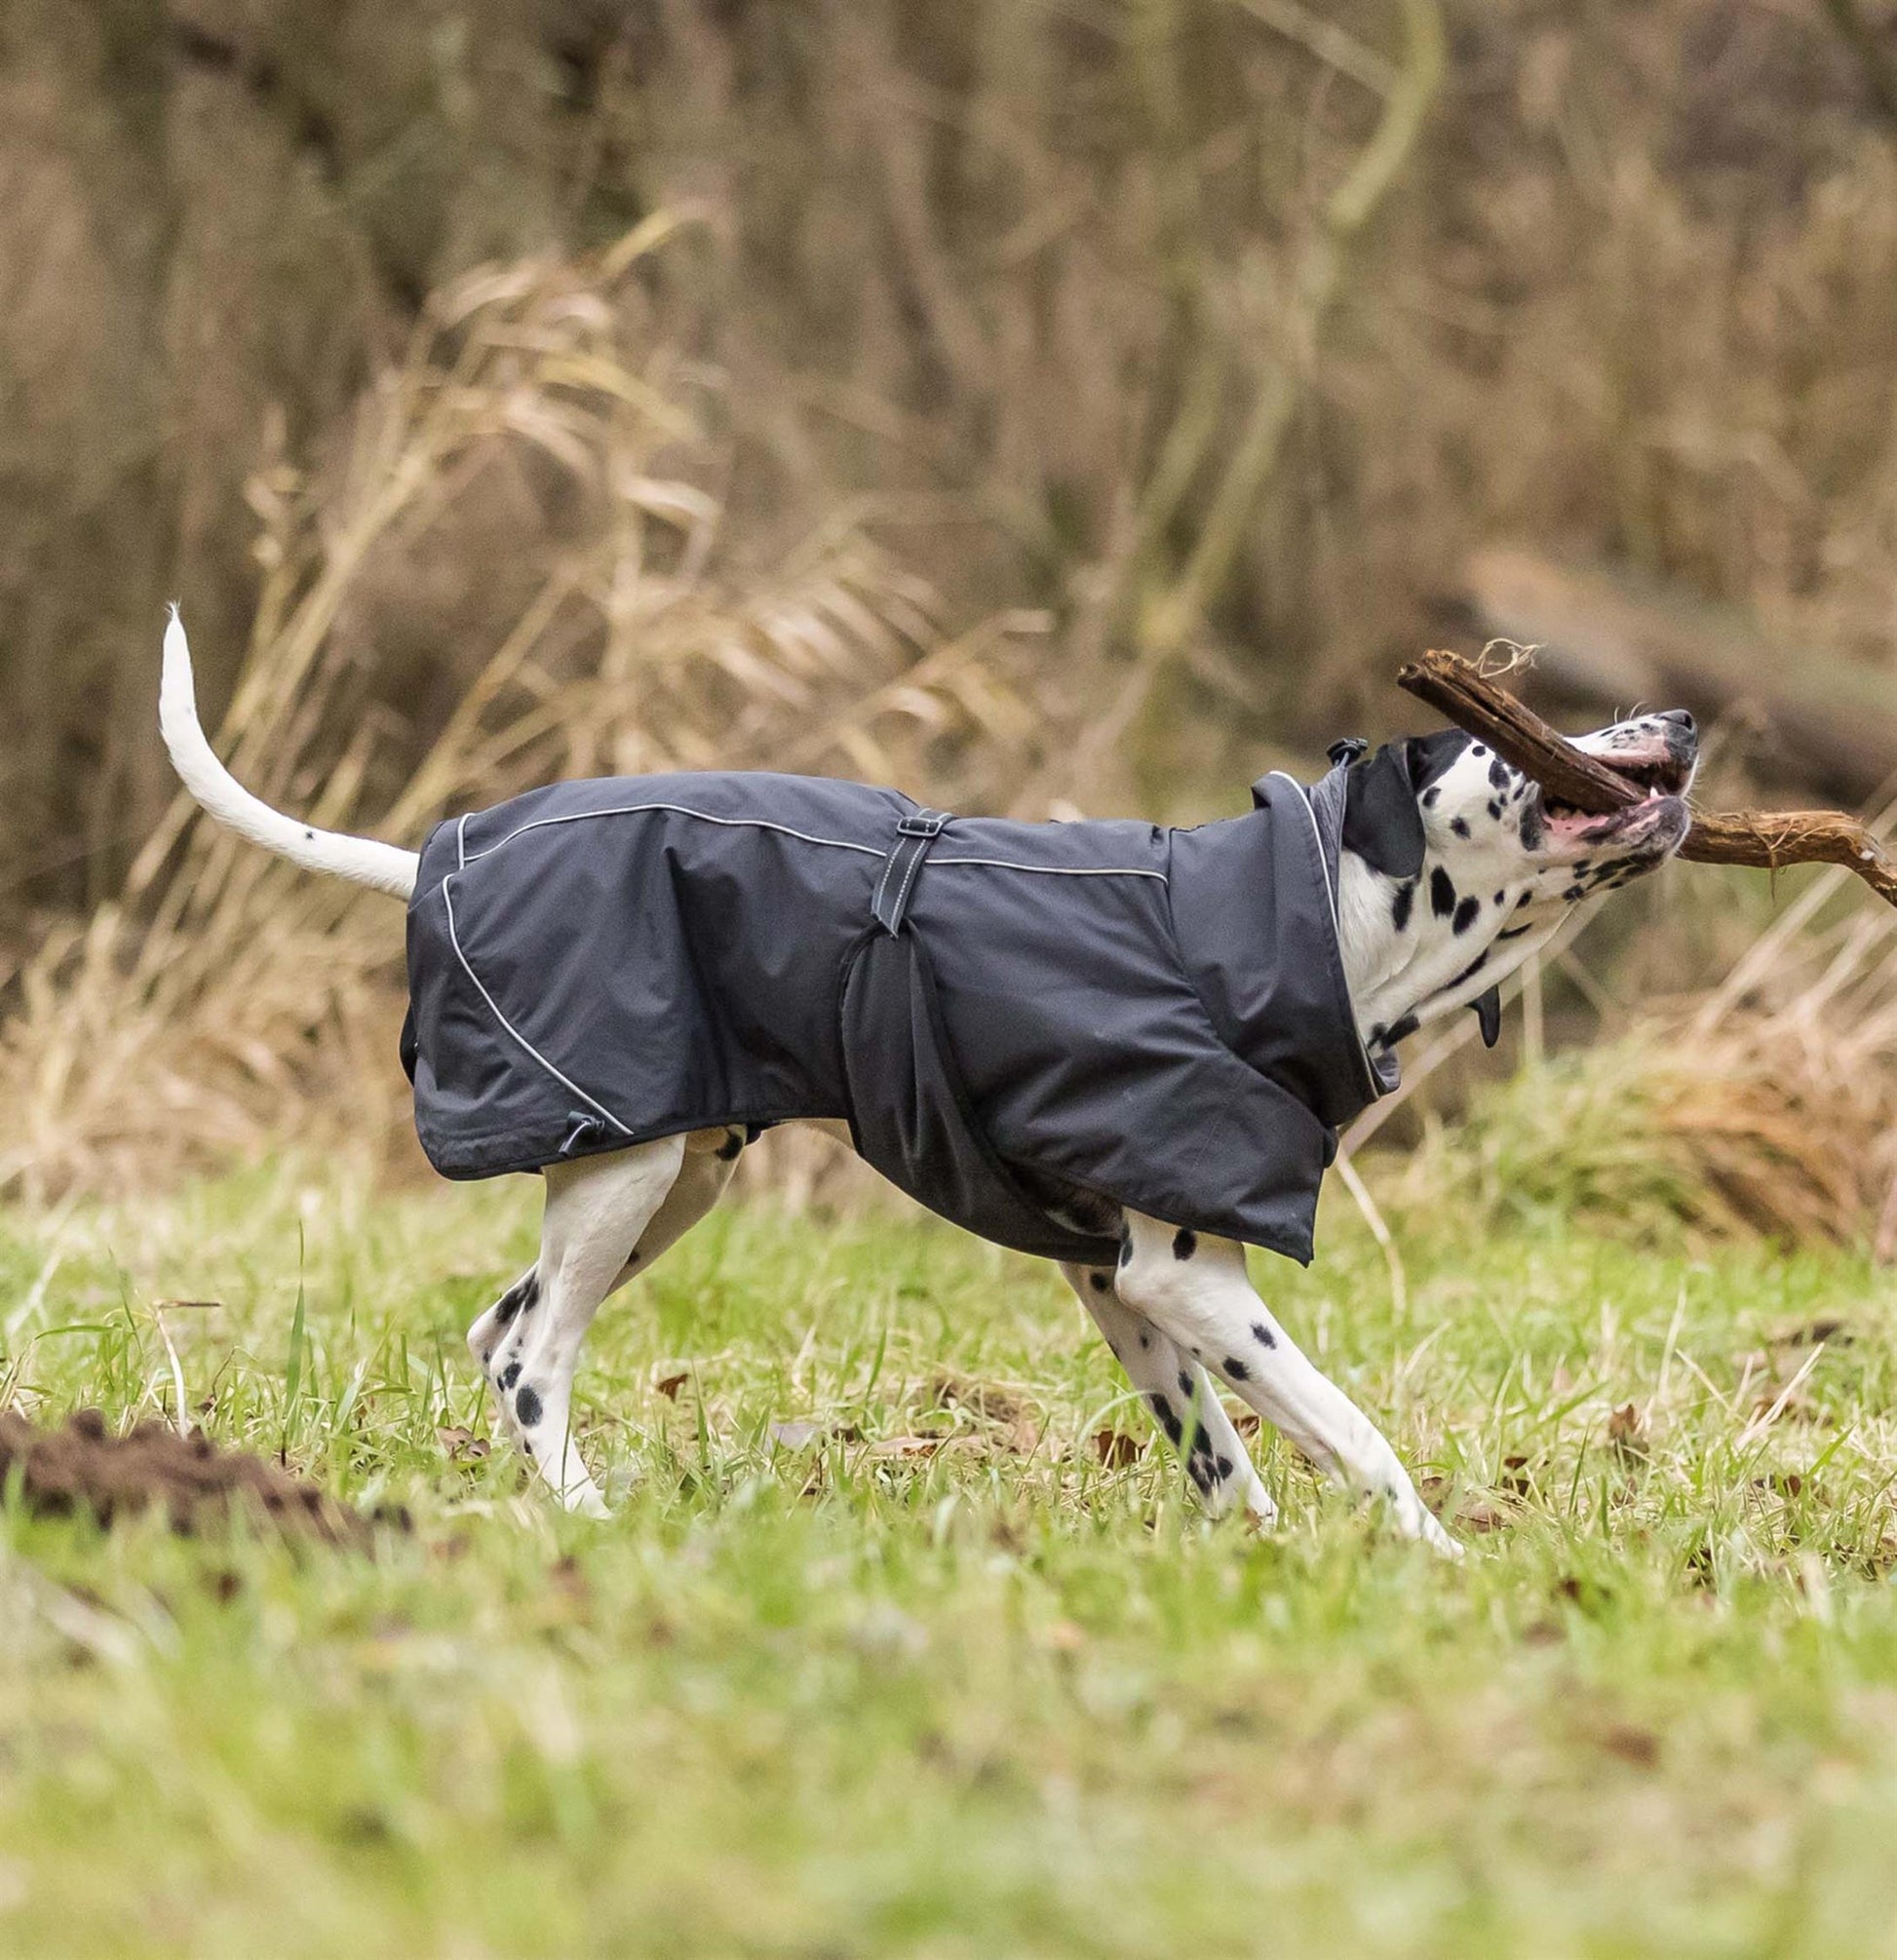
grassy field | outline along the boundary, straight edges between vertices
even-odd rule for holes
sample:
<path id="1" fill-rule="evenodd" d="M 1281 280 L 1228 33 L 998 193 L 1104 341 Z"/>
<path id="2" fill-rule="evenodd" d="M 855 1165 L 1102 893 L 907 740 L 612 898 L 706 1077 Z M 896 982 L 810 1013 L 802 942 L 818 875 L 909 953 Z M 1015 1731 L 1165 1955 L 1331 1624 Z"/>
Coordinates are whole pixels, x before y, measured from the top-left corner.
<path id="1" fill-rule="evenodd" d="M 418 1955 L 1857 1954 L 1897 1951 L 1897 1281 L 1844 1256 L 1641 1251 L 1545 1226 L 1471 1242 L 1426 1220 L 1400 1234 L 1411 1302 L 1398 1317 L 1384 1261 L 1348 1207 L 1333 1205 L 1317 1268 L 1257 1269 L 1287 1323 L 1442 1492 L 1472 1554 L 1457 1569 L 1399 1543 L 1264 1442 L 1286 1525 L 1273 1539 L 1201 1522 L 1058 1279 L 923 1222 L 821 1227 L 755 1207 L 721 1213 L 602 1315 L 581 1381 L 586 1425 L 622 1508 L 604 1526 L 556 1518 L 488 1435 L 460 1329 L 531 1253 L 533 1191 L 444 1189 L 378 1201 L 334 1170 L 290 1164 L 151 1205 L 0 1222 L 0 1310 L 10 1400 L 48 1418 L 92 1403 L 118 1419 L 175 1406 L 169 1330 L 188 1401 L 216 1437 L 287 1456 L 352 1501 L 408 1508 L 372 1556 L 55 1520 L 0 1513 L 0 1950 L 10 1954 Z"/>

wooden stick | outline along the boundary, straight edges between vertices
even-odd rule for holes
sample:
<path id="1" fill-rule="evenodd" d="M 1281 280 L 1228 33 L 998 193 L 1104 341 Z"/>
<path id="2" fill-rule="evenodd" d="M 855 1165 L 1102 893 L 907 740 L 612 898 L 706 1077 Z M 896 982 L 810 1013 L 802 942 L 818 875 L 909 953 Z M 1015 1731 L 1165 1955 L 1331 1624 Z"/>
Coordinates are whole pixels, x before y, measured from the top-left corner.
<path id="1" fill-rule="evenodd" d="M 1588 814 L 1605 815 L 1644 800 L 1645 791 L 1570 744 L 1515 696 L 1482 673 L 1475 664 L 1452 652 L 1433 649 L 1399 672 L 1398 684 L 1481 739 L 1561 800 Z M 1696 812 L 1679 856 L 1692 861 L 1771 869 L 1806 863 L 1827 863 L 1850 868 L 1892 905 L 1897 905 L 1897 865 L 1860 822 L 1839 812 Z"/>

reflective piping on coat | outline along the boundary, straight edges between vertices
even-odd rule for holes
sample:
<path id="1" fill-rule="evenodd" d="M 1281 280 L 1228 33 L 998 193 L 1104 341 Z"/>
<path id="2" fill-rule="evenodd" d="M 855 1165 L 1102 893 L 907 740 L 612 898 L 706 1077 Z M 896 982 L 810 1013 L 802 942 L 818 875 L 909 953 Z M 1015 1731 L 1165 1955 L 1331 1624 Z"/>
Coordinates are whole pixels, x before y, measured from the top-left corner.
<path id="1" fill-rule="evenodd" d="M 596 1110 L 623 1134 L 631 1137 L 633 1131 L 600 1101 L 572 1081 L 531 1044 L 504 1016 L 467 958 L 458 938 L 449 889 L 454 873 L 443 879 L 441 890 L 450 942 L 458 961 L 499 1025 L 525 1053 L 554 1078 Z"/>
<path id="2" fill-rule="evenodd" d="M 1076 877 L 1130 876 L 1151 878 L 1163 883 L 1167 881 L 1164 873 L 1146 868 L 1103 866 L 1099 867 L 1075 867 L 1032 865 L 983 858 L 943 856 L 938 854 L 928 860 L 933 866 L 984 866 L 1038 874 Z"/>
<path id="3" fill-rule="evenodd" d="M 818 836 L 761 819 L 718 817 L 696 809 L 669 802 L 651 802 L 533 820 L 521 826 L 464 861 L 463 866 L 496 852 L 517 837 L 539 828 L 632 814 L 660 811 L 681 814 L 726 827 L 748 827 L 775 831 L 817 845 L 845 850 L 878 858 L 884 855 L 875 849 L 845 840 Z"/>

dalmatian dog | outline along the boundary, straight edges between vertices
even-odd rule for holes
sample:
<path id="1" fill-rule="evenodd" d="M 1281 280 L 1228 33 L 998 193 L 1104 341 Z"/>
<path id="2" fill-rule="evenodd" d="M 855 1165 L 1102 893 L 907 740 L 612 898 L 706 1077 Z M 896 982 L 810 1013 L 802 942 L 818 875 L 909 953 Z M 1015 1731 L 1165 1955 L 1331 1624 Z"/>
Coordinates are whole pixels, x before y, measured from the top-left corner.
<path id="1" fill-rule="evenodd" d="M 1450 1014 L 1474 1008 L 1493 1040 L 1497 983 L 1622 886 L 1657 868 L 1685 838 L 1698 738 L 1687 712 L 1642 714 L 1575 739 L 1577 746 L 1645 791 L 1644 800 L 1610 816 L 1590 816 L 1564 805 L 1471 737 L 1454 730 L 1389 744 L 1351 767 L 1334 897 L 1337 939 L 1357 1035 L 1372 1059 Z M 1049 1210 L 1084 1220 L 1093 1236 L 1119 1247 L 1115 1263 L 1064 1265 L 1063 1274 L 1110 1346 L 1211 1514 L 1240 1509 L 1268 1523 L 1275 1510 L 1220 1398 L 1228 1394 L 1281 1432 L 1330 1480 L 1352 1494 L 1385 1504 L 1398 1530 L 1453 1556 L 1457 1553 L 1377 1428 L 1307 1358 L 1252 1286 L 1243 1245 L 1125 1209 L 1051 1177 L 1034 1181 Z M 607 1296 L 650 1266 L 719 1201 L 748 1139 L 744 1128 L 724 1125 L 546 1163 L 544 1222 L 537 1259 L 469 1328 L 470 1351 L 493 1393 L 500 1425 L 567 1509 L 602 1516 L 604 1501 L 577 1447 L 570 1415 L 574 1374 L 585 1332 Z M 292 861 L 408 899 L 417 882 L 419 855 L 388 844 L 316 830 L 252 797 L 222 767 L 198 724 L 185 636 L 174 616 L 167 638 L 160 725 L 181 780 L 211 816 Z"/>

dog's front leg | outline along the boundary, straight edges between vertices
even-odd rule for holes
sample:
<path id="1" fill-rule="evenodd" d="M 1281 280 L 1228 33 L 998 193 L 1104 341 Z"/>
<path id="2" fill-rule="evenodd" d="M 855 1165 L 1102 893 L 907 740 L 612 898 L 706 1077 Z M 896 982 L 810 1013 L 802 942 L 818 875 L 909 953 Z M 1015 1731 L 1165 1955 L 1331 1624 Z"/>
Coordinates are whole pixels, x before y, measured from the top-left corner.
<path id="1" fill-rule="evenodd" d="M 1264 1306 L 1249 1282 L 1242 1246 L 1128 1212 L 1128 1239 L 1115 1279 L 1119 1296 L 1222 1379 L 1262 1418 L 1277 1427 L 1329 1477 L 1360 1493 L 1388 1501 L 1400 1530 L 1452 1556 L 1461 1554 L 1424 1504 L 1389 1444 L 1362 1412 L 1302 1355 Z"/>
<path id="2" fill-rule="evenodd" d="M 1262 1524 L 1275 1523 L 1277 1512 L 1219 1397 L 1201 1367 L 1153 1324 L 1128 1308 L 1117 1298 L 1111 1270 L 1065 1264 L 1061 1270 L 1089 1312 L 1152 1416 L 1179 1453 L 1208 1511 L 1215 1517 L 1225 1515 L 1237 1500 Z"/>

